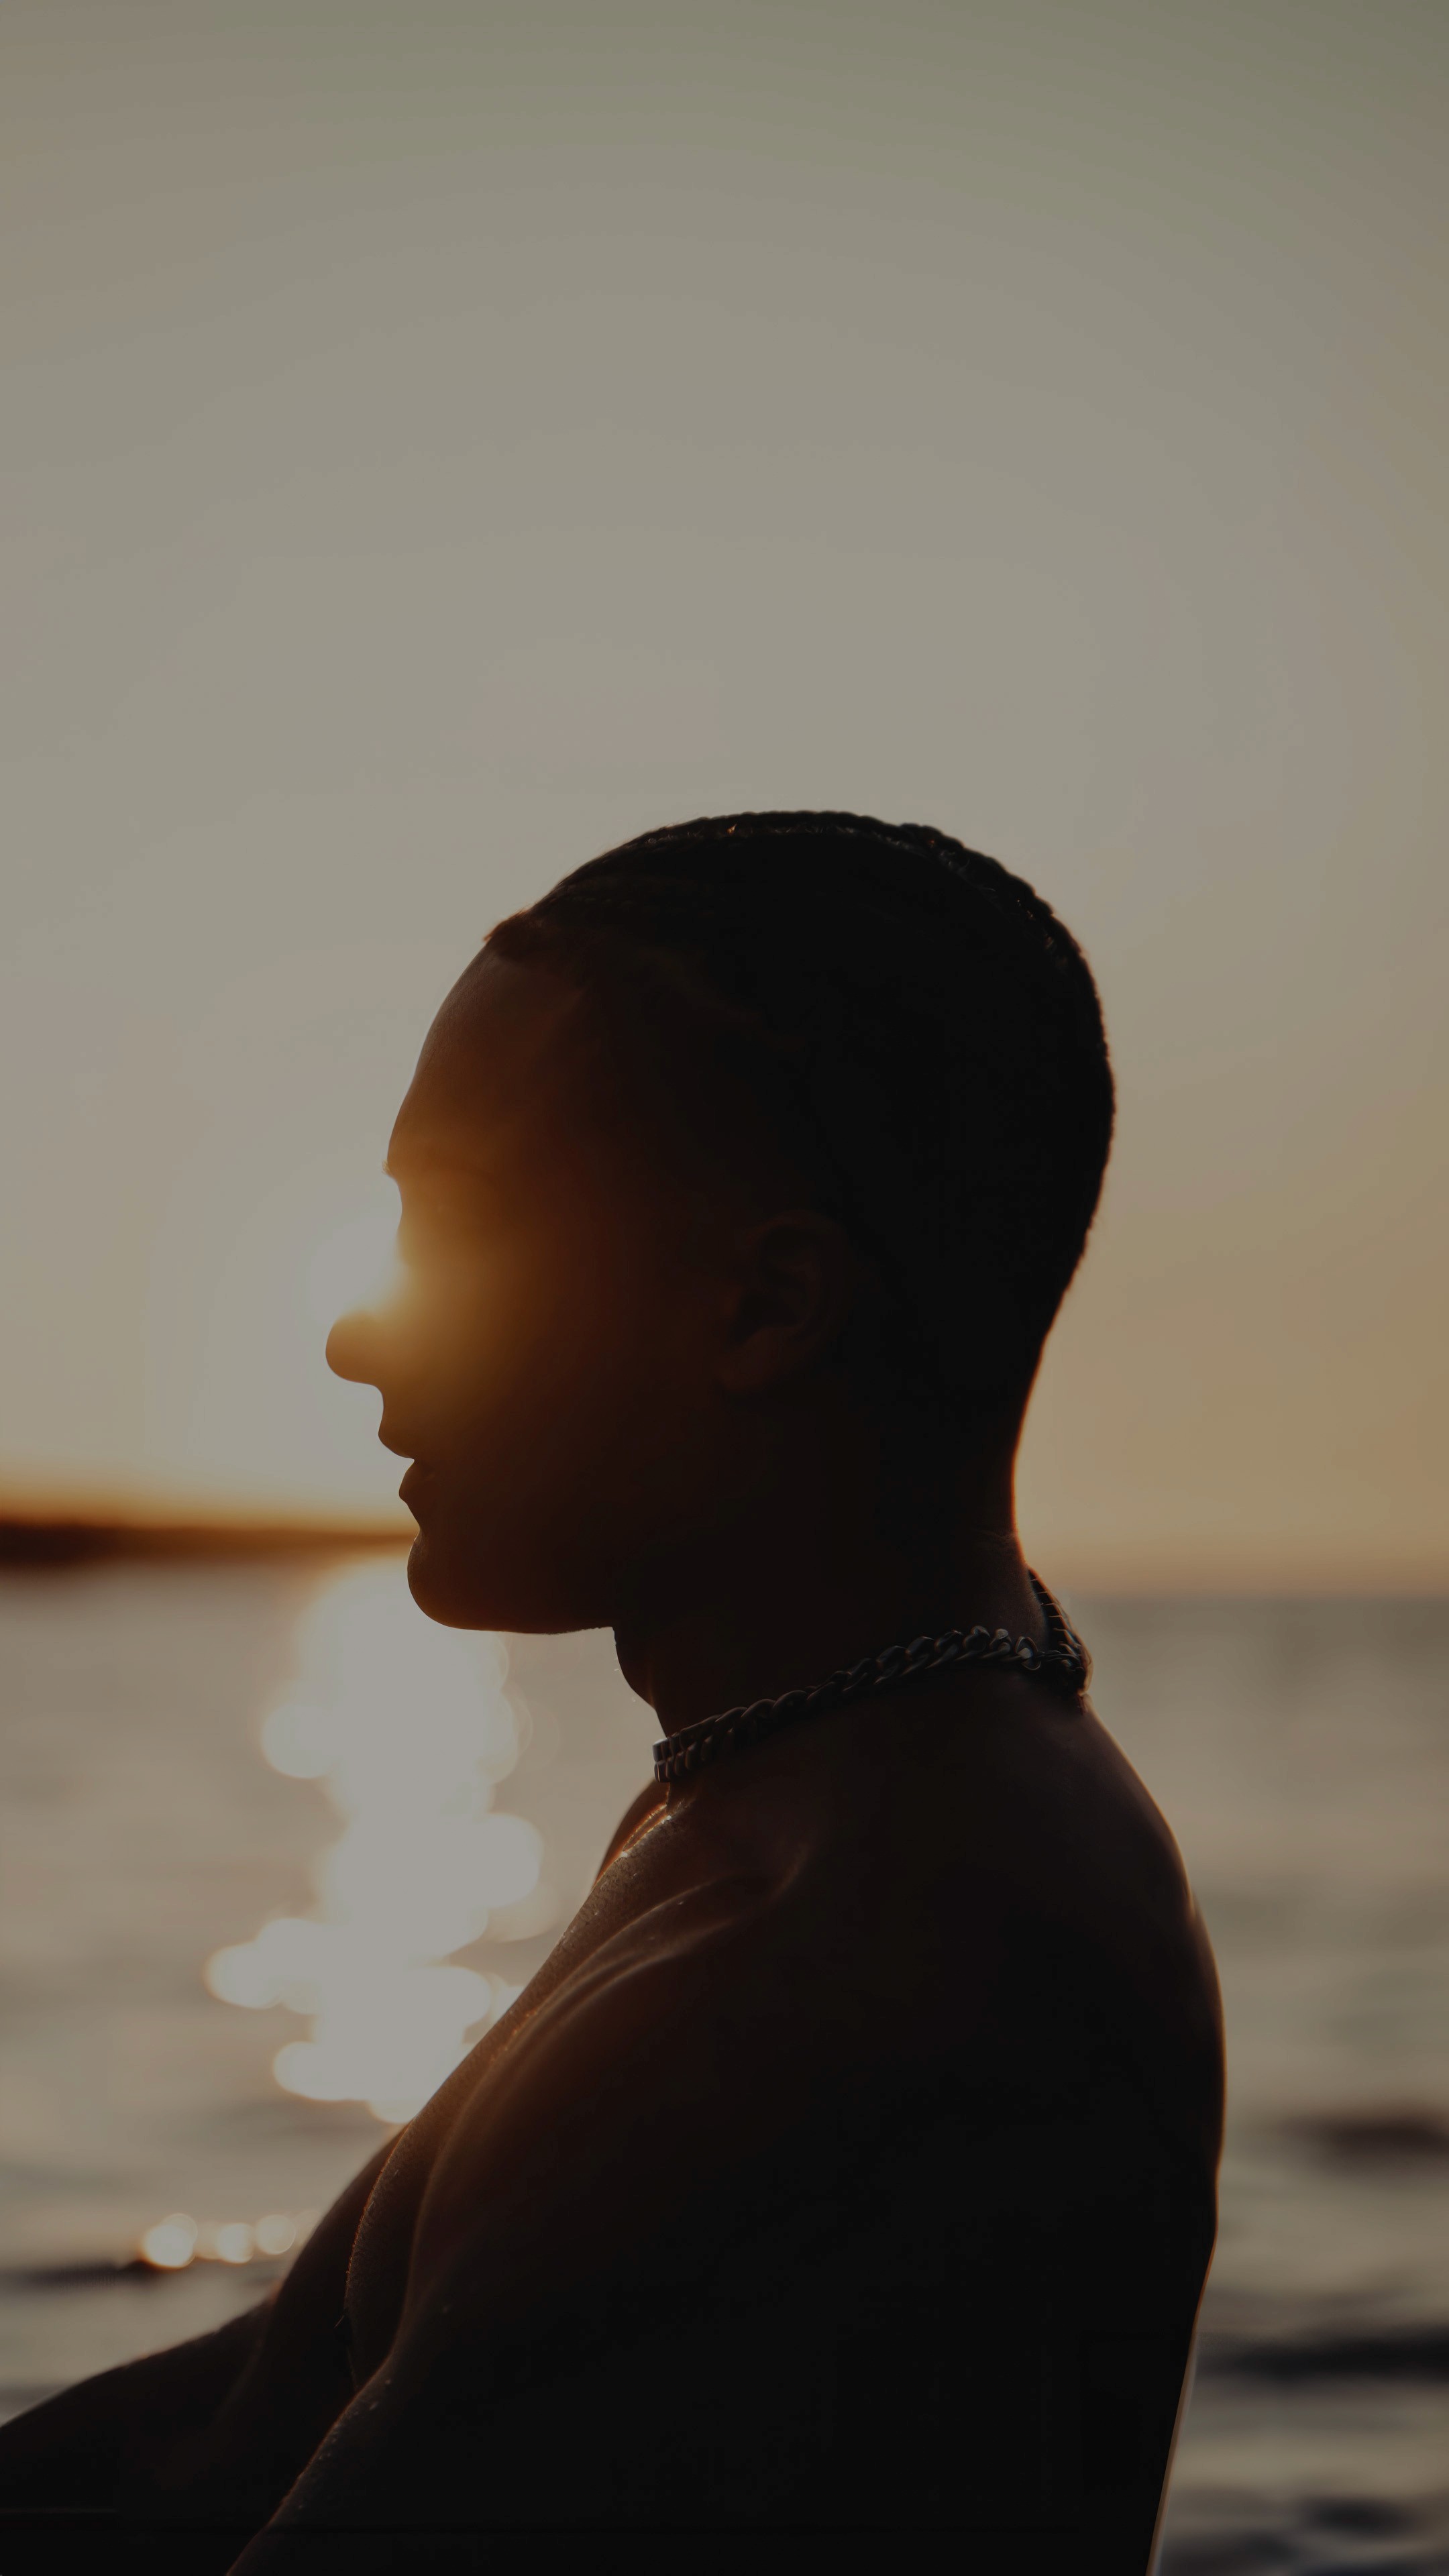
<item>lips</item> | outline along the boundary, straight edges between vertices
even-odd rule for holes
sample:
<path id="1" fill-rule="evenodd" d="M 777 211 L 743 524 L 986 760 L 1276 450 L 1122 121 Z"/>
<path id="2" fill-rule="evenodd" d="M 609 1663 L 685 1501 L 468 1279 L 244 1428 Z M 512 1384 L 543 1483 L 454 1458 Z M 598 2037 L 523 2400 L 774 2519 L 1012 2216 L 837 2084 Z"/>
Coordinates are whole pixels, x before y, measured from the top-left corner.
<path id="1" fill-rule="evenodd" d="M 434 1471 L 419 1461 L 414 1461 L 401 1479 L 398 1491 L 400 1499 L 411 1509 L 420 1497 L 425 1494 L 433 1480 Z"/>

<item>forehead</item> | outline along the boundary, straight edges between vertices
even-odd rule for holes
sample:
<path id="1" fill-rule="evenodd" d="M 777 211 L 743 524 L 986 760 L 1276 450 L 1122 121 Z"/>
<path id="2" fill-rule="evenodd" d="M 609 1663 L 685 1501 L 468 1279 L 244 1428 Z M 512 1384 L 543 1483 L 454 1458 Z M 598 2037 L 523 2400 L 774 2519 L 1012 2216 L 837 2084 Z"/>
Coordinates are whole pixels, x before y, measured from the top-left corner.
<path id="1" fill-rule="evenodd" d="M 598 1044 L 582 992 L 545 967 L 511 961 L 485 950 L 465 971 L 446 998 L 426 1038 L 415 1075 L 395 1122 L 387 1160 L 399 1178 L 411 1167 L 441 1162 L 469 1165 L 491 1161 L 522 1128 L 534 1132 L 564 1111 L 582 1106 L 580 1075 L 585 1062 L 598 1057 Z"/>

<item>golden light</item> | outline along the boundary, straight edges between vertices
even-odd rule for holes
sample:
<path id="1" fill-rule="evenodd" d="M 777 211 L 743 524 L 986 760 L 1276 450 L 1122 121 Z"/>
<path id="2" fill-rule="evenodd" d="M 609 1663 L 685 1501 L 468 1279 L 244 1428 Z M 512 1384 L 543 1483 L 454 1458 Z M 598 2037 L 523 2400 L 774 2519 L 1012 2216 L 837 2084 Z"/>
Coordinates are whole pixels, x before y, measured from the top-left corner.
<path id="1" fill-rule="evenodd" d="M 307 1304 L 314 1320 L 326 1329 L 341 1314 L 359 1306 L 374 1306 L 385 1302 L 402 1283 L 396 1248 L 398 1209 L 395 1185 L 384 1179 L 377 1204 L 362 1210 L 331 1232 L 312 1255 L 306 1273 Z"/>
<path id="2" fill-rule="evenodd" d="M 235 2265 L 249 2263 L 255 2251 L 254 2231 L 246 2222 L 234 2221 L 207 2225 L 199 2232 L 197 2249 L 198 2257 Z"/>
<path id="3" fill-rule="evenodd" d="M 174 2212 L 151 2226 L 141 2237 L 137 2250 L 140 2259 L 156 2270 L 182 2270 L 194 2262 L 217 2262 L 237 2268 L 260 2258 L 275 2258 L 299 2246 L 317 2223 L 317 2210 L 309 2209 L 294 2213 L 271 2212 L 253 2224 L 243 2221 L 194 2220 L 188 2213 Z"/>
<path id="4" fill-rule="evenodd" d="M 319 1709 L 302 1702 L 286 1701 L 275 1706 L 266 1718 L 262 1732 L 262 1748 L 270 1766 L 284 1775 L 300 1778 L 323 1777 L 337 1757 L 340 1748 L 335 1712 Z"/>
<path id="5" fill-rule="evenodd" d="M 281 2006 L 312 2020 L 310 2036 L 285 2043 L 273 2061 L 278 2084 L 308 2099 L 363 2101 L 386 2122 L 408 2118 L 451 2072 L 476 2034 L 512 2002 L 516 1989 L 452 1958 L 487 1928 L 490 1911 L 529 1896 L 538 1882 L 542 1845 L 531 1823 L 492 1807 L 495 1785 L 512 1769 L 520 1748 L 517 1720 L 503 1688 L 507 1660 L 500 1640 L 427 1624 L 412 1603 L 401 1564 L 373 1562 L 337 1575 L 315 1599 L 299 1631 L 296 1683 L 263 1721 L 262 1748 L 271 1765 L 290 1777 L 323 1779 L 345 1829 L 315 1865 L 316 1911 L 268 1921 L 251 1941 L 221 1949 L 206 1963 L 206 1983 L 219 2000 L 252 2010 Z"/>
<path id="6" fill-rule="evenodd" d="M 183 2213 L 174 2213 L 149 2228 L 142 2237 L 139 2249 L 144 2261 L 159 2269 L 183 2269 L 193 2260 L 197 2249 L 198 2231 L 195 2221 Z"/>

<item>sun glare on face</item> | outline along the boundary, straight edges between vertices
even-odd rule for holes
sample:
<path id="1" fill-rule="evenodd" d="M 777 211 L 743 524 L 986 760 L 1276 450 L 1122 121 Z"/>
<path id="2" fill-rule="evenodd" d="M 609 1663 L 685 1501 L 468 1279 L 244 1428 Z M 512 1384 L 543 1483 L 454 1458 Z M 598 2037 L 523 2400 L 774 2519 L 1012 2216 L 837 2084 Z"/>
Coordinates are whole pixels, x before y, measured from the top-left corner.
<path id="1" fill-rule="evenodd" d="M 313 1318 L 326 1329 L 342 1314 L 358 1307 L 373 1308 L 384 1304 L 396 1293 L 402 1278 L 396 1243 L 399 1214 L 396 1184 L 380 1175 L 376 1201 L 333 1230 L 314 1252 L 306 1268 L 306 1298 Z"/>

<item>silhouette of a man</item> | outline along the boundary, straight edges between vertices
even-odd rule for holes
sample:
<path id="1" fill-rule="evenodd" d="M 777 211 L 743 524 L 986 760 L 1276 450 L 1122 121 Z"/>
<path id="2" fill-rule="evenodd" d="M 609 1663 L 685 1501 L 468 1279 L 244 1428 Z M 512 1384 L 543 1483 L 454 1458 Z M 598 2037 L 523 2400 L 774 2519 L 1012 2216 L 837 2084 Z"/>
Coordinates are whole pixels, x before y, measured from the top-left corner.
<path id="1" fill-rule="evenodd" d="M 382 1440 L 407 1457 L 414 1595 L 441 1622 L 527 1632 L 611 1626 L 624 1672 L 671 1739 L 553 1955 L 499 2024 L 328 2214 L 271 2302 L 215 2335 L 81 2385 L 13 2425 L 0 2448 L 13 2505 L 86 2506 L 189 2532 L 186 2567 L 272 2571 L 475 2566 L 479 2534 L 554 2529 L 700 2535 L 851 2532 L 972 2537 L 971 2569 L 1145 2571 L 1214 2224 L 1222 2055 L 1212 1959 L 1170 1833 L 1086 1701 L 1076 1640 L 1023 1563 L 1012 1520 L 1012 1461 L 1042 1342 L 1086 1241 L 1111 1137 L 1113 1088 L 1095 986 L 1071 936 L 1022 881 L 933 831 L 809 813 L 719 818 L 651 834 L 585 867 L 494 933 L 440 1010 L 392 1136 L 406 1286 L 391 1306 L 335 1328 L 332 1366 L 382 1390 Z"/>

